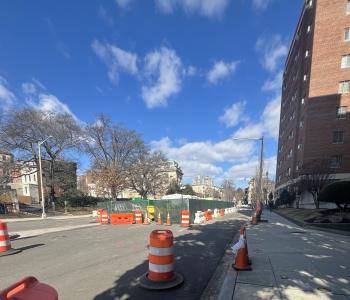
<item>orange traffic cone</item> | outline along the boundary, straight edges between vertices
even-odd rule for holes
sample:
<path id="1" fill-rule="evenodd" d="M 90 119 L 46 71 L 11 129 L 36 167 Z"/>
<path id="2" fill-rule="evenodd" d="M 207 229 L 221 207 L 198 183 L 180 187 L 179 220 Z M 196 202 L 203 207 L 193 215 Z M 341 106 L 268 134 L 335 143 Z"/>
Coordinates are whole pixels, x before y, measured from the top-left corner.
<path id="1" fill-rule="evenodd" d="M 251 265 L 251 261 L 249 257 L 248 246 L 248 244 L 246 234 L 246 228 L 244 227 L 242 227 L 243 231 L 243 233 L 245 244 L 245 249 L 244 247 L 247 256 L 248 258 L 248 264 Z"/>
<path id="2" fill-rule="evenodd" d="M 165 225 L 167 226 L 171 226 L 172 224 L 171 225 L 171 220 L 169 212 L 168 211 L 166 223 Z"/>
<path id="3" fill-rule="evenodd" d="M 161 215 L 159 211 L 158 216 L 157 225 L 162 225 Z"/>
<path id="4" fill-rule="evenodd" d="M 150 224 L 147 212 L 145 212 L 144 222 L 143 225 L 150 225 Z"/>
<path id="5" fill-rule="evenodd" d="M 244 242 L 240 244 L 238 242 L 239 247 L 240 247 L 236 255 L 235 262 L 235 263 L 233 266 L 234 269 L 243 271 L 246 270 L 251 270 L 250 263 L 249 265 L 249 260 L 246 246 L 245 233 L 245 227 L 242 227 L 240 230 L 240 240 L 241 242 L 243 238 L 244 240 Z"/>
<path id="6" fill-rule="evenodd" d="M 19 249 L 15 249 L 11 247 L 10 236 L 9 236 L 6 223 L 0 220 L 0 257 L 15 254 L 21 252 L 21 250 Z"/>

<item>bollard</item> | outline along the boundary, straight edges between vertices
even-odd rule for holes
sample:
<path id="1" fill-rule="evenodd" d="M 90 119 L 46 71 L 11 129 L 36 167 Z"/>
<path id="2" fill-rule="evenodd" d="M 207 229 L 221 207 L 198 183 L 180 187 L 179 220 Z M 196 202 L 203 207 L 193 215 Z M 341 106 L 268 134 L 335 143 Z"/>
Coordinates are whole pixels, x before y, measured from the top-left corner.
<path id="1" fill-rule="evenodd" d="M 182 210 L 181 223 L 181 227 L 189 227 L 190 225 L 190 219 L 189 212 L 188 210 L 184 210 L 183 212 Z"/>
<path id="2" fill-rule="evenodd" d="M 136 224 L 142 224 L 142 211 L 138 209 L 135 211 L 135 220 Z"/>

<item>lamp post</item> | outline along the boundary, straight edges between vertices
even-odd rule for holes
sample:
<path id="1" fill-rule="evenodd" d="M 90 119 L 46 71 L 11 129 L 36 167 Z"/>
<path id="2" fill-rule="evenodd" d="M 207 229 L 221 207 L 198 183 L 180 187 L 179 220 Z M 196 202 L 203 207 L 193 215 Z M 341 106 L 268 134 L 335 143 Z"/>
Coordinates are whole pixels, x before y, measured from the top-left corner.
<path id="1" fill-rule="evenodd" d="M 255 141 L 259 140 L 261 141 L 260 154 L 259 174 L 259 200 L 260 202 L 263 194 L 263 184 L 262 180 L 263 168 L 263 161 L 264 143 L 264 138 L 263 136 L 259 138 L 233 138 L 233 140 L 255 140 Z"/>
<path id="2" fill-rule="evenodd" d="M 42 172 L 41 155 L 41 145 L 46 142 L 49 138 L 53 138 L 52 137 L 51 135 L 44 140 L 40 142 L 38 142 L 38 151 L 39 167 L 40 185 L 41 194 L 42 204 L 42 214 L 41 218 L 44 219 L 47 217 L 45 211 L 45 201 L 44 196 L 43 179 Z"/>

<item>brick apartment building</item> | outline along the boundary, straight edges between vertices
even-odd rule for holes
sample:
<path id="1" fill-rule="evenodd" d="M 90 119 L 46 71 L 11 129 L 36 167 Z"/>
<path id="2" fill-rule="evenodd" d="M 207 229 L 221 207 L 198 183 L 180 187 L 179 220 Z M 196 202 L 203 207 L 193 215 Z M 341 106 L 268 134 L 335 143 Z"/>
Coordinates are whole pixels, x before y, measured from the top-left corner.
<path id="1" fill-rule="evenodd" d="M 276 179 L 276 190 L 289 189 L 300 179 L 300 174 L 306 174 L 311 161 L 324 161 L 324 173 L 328 172 L 335 179 L 350 178 L 350 0 L 307 0 L 304 4 L 302 10 L 285 65 L 283 80 L 280 125 Z"/>

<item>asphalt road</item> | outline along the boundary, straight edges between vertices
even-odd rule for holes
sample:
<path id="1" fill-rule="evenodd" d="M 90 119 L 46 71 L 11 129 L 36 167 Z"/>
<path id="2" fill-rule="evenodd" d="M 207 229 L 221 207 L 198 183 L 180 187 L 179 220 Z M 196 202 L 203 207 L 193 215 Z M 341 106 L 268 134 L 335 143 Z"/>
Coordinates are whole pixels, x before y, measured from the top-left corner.
<path id="1" fill-rule="evenodd" d="M 190 229 L 184 229 L 177 225 L 166 228 L 173 231 L 175 238 L 175 270 L 183 275 L 185 279 L 184 284 L 175 289 L 158 292 L 145 290 L 139 287 L 137 279 L 148 270 L 147 247 L 149 234 L 152 230 L 166 227 L 154 225 L 103 225 L 81 229 L 46 234 L 12 241 L 12 248 L 23 249 L 21 253 L 12 256 L 0 257 L 0 289 L 5 288 L 19 279 L 29 275 L 35 276 L 40 280 L 53 286 L 59 291 L 59 300 L 152 299 L 198 299 L 207 285 L 227 247 L 236 234 L 242 221 L 239 214 L 222 217 L 219 222 L 202 226 L 194 226 Z"/>

